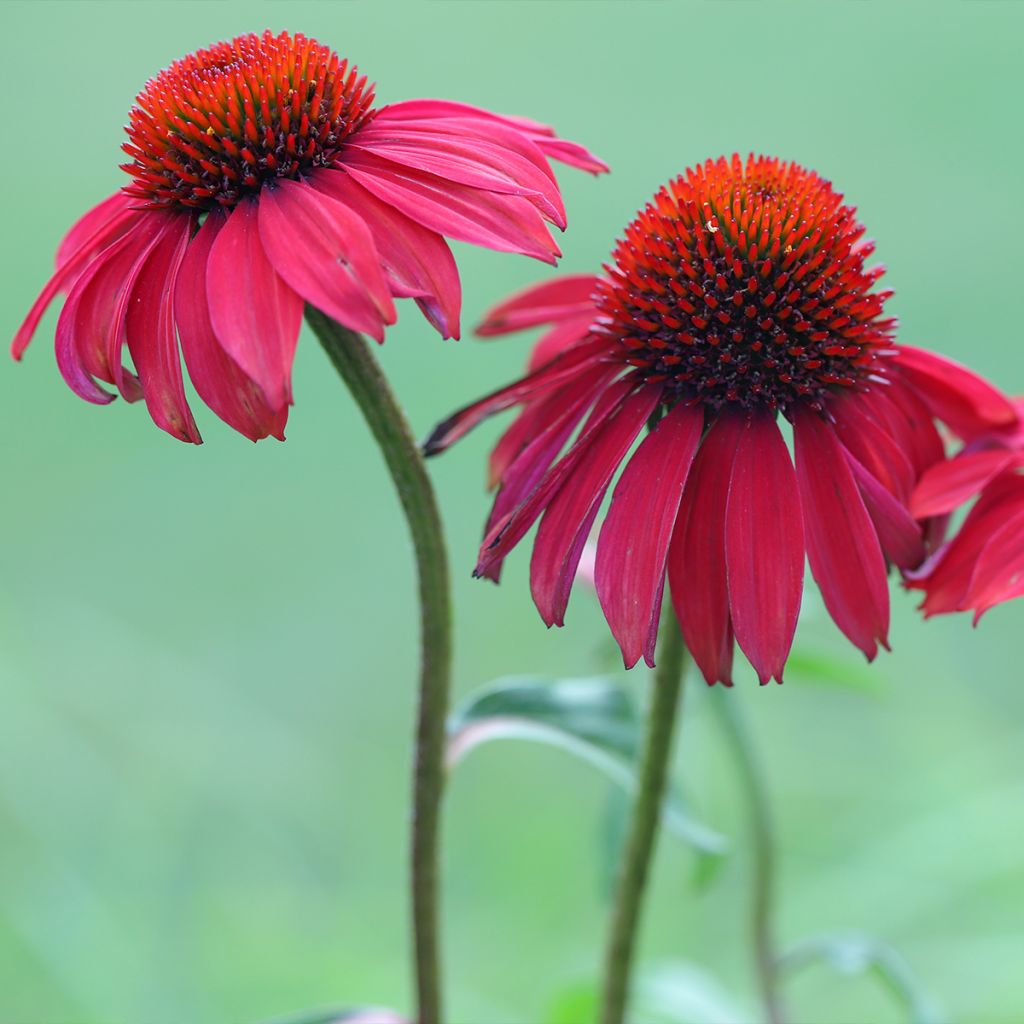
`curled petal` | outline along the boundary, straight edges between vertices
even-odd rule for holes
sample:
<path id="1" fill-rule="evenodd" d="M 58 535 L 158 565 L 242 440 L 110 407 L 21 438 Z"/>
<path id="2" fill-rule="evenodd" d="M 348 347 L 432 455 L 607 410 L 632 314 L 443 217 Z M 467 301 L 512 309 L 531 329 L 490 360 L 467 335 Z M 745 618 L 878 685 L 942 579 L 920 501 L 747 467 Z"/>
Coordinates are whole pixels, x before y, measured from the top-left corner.
<path id="1" fill-rule="evenodd" d="M 119 190 L 89 210 L 74 223 L 59 244 L 56 255 L 56 268 L 62 267 L 78 254 L 88 258 L 96 254 L 130 228 L 134 220 L 138 218 L 139 211 L 132 208 L 135 202 Z"/>
<path id="2" fill-rule="evenodd" d="M 267 256 L 260 238 L 256 201 L 244 200 L 232 211 L 213 243 L 207 265 L 207 293 L 211 324 L 223 348 L 236 364 L 262 391 L 271 407 L 277 409 L 291 401 L 291 370 L 302 317 L 303 299 L 279 277 Z"/>
<path id="3" fill-rule="evenodd" d="M 926 548 L 921 527 L 904 504 L 854 457 L 848 450 L 847 460 L 856 481 L 868 513 L 876 530 L 881 548 L 886 558 L 902 570 L 907 571 L 916 569 L 926 558 Z"/>
<path id="4" fill-rule="evenodd" d="M 192 223 L 191 216 L 178 214 L 170 217 L 142 266 L 129 298 L 125 322 L 127 344 L 137 371 L 148 410 L 157 425 L 178 439 L 197 444 L 201 443 L 201 438 L 186 400 L 173 313 L 173 300 L 177 276 L 188 244 Z"/>
<path id="5" fill-rule="evenodd" d="M 967 440 L 998 427 L 1016 423 L 1018 416 L 1013 401 L 983 378 L 955 361 L 924 350 L 902 345 L 898 347 L 898 364 L 918 388 L 934 414 L 960 436 Z"/>
<path id="6" fill-rule="evenodd" d="M 376 197 L 356 182 L 353 176 L 326 168 L 309 179 L 314 187 L 349 207 L 359 215 L 369 229 L 392 293 L 395 297 L 412 297 L 428 319 L 445 338 L 460 336 L 461 285 L 454 257 L 442 236 L 426 228 Z"/>
<path id="7" fill-rule="evenodd" d="M 961 454 L 953 459 L 936 464 L 927 470 L 919 482 L 913 494 L 911 510 L 915 518 L 922 519 L 951 512 L 972 498 L 998 475 L 1020 461 L 1020 454 L 1002 449 L 991 449 Z"/>
<path id="8" fill-rule="evenodd" d="M 243 373 L 222 347 L 215 334 L 210 319 L 207 294 L 207 265 L 214 242 L 225 222 L 224 215 L 211 212 L 189 246 L 180 270 L 174 292 L 174 309 L 182 350 L 191 380 L 202 400 L 227 424 L 253 441 L 272 435 L 283 440 L 288 410 L 287 404 L 276 410 L 271 407 L 259 387 Z"/>
<path id="9" fill-rule="evenodd" d="M 345 150 L 344 170 L 377 197 L 426 227 L 445 236 L 499 251 L 519 253 L 553 264 L 561 253 L 535 207 L 517 197 L 498 194 L 447 181 L 434 175 L 404 167 L 370 153 Z"/>
<path id="10" fill-rule="evenodd" d="M 1024 510 L 1019 510 L 1008 518 L 993 534 L 980 555 L 973 571 L 968 589 L 962 603 L 963 607 L 973 609 L 975 624 L 983 614 L 996 605 L 1024 595 Z"/>
<path id="11" fill-rule="evenodd" d="M 275 188 L 263 187 L 258 204 L 259 236 L 267 257 L 279 276 L 303 299 L 351 330 L 368 334 L 383 342 L 385 324 L 395 323 L 396 313 L 369 228 L 353 210 L 303 182 L 282 180 Z"/>

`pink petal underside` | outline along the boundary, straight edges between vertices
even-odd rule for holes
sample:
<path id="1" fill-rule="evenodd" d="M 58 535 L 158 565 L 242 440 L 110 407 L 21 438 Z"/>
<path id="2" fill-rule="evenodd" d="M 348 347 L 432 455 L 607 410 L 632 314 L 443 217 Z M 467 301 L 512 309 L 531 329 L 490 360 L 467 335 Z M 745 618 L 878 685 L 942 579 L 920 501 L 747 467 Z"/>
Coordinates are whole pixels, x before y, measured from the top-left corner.
<path id="1" fill-rule="evenodd" d="M 882 424 L 908 458 L 917 477 L 934 464 L 945 459 L 945 444 L 935 425 L 932 413 L 914 387 L 903 379 L 901 375 L 892 377 L 888 388 L 875 388 L 860 397 L 865 409 Z"/>
<path id="2" fill-rule="evenodd" d="M 125 322 L 127 344 L 139 377 L 148 410 L 156 425 L 181 440 L 200 445 L 201 438 L 186 400 L 173 313 L 173 299 L 177 275 L 189 241 L 193 219 L 187 214 L 169 215 L 159 238 L 146 258 L 130 294 Z"/>
<path id="3" fill-rule="evenodd" d="M 556 138 L 553 127 L 522 117 L 498 114 L 466 104 L 449 101 L 424 99 L 403 102 L 387 107 L 381 113 L 395 119 L 417 119 L 429 117 L 446 118 L 470 117 L 499 122 L 524 133 L 547 155 L 568 165 L 597 174 L 609 171 L 607 165 L 579 144 Z"/>
<path id="4" fill-rule="evenodd" d="M 652 666 L 664 584 L 669 546 L 689 470 L 701 439 L 704 419 L 703 408 L 678 404 L 643 441 L 629 461 L 617 485 L 598 542 L 595 573 L 596 588 L 605 616 L 622 652 L 626 669 L 631 667 L 642 657 Z"/>
<path id="5" fill-rule="evenodd" d="M 559 355 L 588 339 L 592 318 L 589 313 L 584 317 L 567 320 L 550 329 L 539 338 L 531 351 L 527 365 L 527 371 L 532 372 L 540 368 Z"/>
<path id="6" fill-rule="evenodd" d="M 288 411 L 287 403 L 278 410 L 271 409 L 259 387 L 243 373 L 222 347 L 215 334 L 210 320 L 207 296 L 207 264 L 214 241 L 225 223 L 225 216 L 215 212 L 210 214 L 188 247 L 174 290 L 174 310 L 186 366 L 196 391 L 209 408 L 227 424 L 254 442 L 270 434 L 283 440 Z"/>
<path id="7" fill-rule="evenodd" d="M 521 290 L 488 311 L 475 331 L 479 336 L 486 337 L 521 331 L 545 323 L 557 323 L 568 318 L 577 318 L 584 315 L 592 317 L 594 310 L 593 296 L 600 277 L 588 274 L 565 275 Z"/>
<path id="8" fill-rule="evenodd" d="M 743 424 L 739 417 L 725 416 L 718 419 L 710 429 L 699 449 L 689 475 L 668 554 L 668 576 L 672 601 L 689 650 L 708 684 L 719 682 L 732 686 L 733 634 L 730 614 L 726 567 L 725 526 L 732 468 Z"/>
<path id="9" fill-rule="evenodd" d="M 536 208 L 519 198 L 479 190 L 404 167 L 371 154 L 346 150 L 343 155 L 344 170 L 377 197 L 426 227 L 446 236 L 499 251 L 520 253 L 554 265 L 561 253 Z"/>
<path id="10" fill-rule="evenodd" d="M 569 449 L 530 492 L 527 497 L 508 514 L 493 521 L 482 543 L 478 563 L 473 575 L 493 578 L 507 555 L 519 542 L 554 499 L 608 422 L 621 408 L 630 395 L 636 391 L 639 382 L 634 378 L 627 377 L 612 383 L 596 400 L 578 436 Z"/>
<path id="11" fill-rule="evenodd" d="M 898 364 L 916 386 L 935 415 L 966 441 L 995 427 L 1011 424 L 1017 420 L 1017 413 L 1012 400 L 983 378 L 957 362 L 927 351 L 900 345 L 898 349 Z"/>
<path id="12" fill-rule="evenodd" d="M 878 538 L 841 445 L 832 427 L 811 410 L 799 407 L 795 415 L 794 428 L 797 476 L 806 529 L 807 550 L 812 572 L 831 616 L 844 634 L 872 660 L 877 653 L 877 641 L 887 646 L 889 603 L 885 563 Z"/>
<path id="13" fill-rule="evenodd" d="M 566 225 L 564 204 L 545 157 L 529 139 L 513 130 L 480 122 L 446 123 L 387 122 L 378 117 L 349 139 L 348 146 L 436 176 L 474 188 L 521 197 L 535 206 L 544 217 L 563 229 Z"/>
<path id="14" fill-rule="evenodd" d="M 907 582 L 911 588 L 925 590 L 925 598 L 921 606 L 926 616 L 963 610 L 967 607 L 965 600 L 978 559 L 993 536 L 1008 520 L 1024 510 L 1024 476 L 1004 474 L 993 481 L 985 490 L 970 511 L 956 536 Z"/>
<path id="15" fill-rule="evenodd" d="M 594 440 L 573 471 L 570 479 L 547 507 L 535 540 L 531 562 L 531 589 L 535 603 L 546 625 L 563 625 L 565 612 L 580 556 L 612 477 L 660 400 L 661 388 L 657 385 L 648 385 L 630 397 Z"/>
<path id="16" fill-rule="evenodd" d="M 428 319 L 444 338 L 460 336 L 461 283 L 454 257 L 442 236 L 424 227 L 387 203 L 383 202 L 356 182 L 352 176 L 332 169 L 324 169 L 309 177 L 313 187 L 343 203 L 361 217 L 369 229 L 392 293 L 396 297 L 413 297 Z"/>
<path id="17" fill-rule="evenodd" d="M 125 211 L 119 214 L 115 212 L 109 220 L 94 223 L 95 229 L 87 236 L 84 231 L 76 233 L 74 252 L 69 245 L 64 250 L 64 258 L 35 301 L 13 339 L 10 351 L 15 360 L 21 359 L 41 319 L 52 300 L 61 292 L 69 292 L 80 274 L 84 272 L 93 258 L 122 236 L 144 216 L 137 212 Z"/>
<path id="18" fill-rule="evenodd" d="M 260 387 L 271 407 L 278 409 L 291 401 L 291 370 L 300 327 L 303 307 L 303 299 L 280 278 L 267 256 L 260 238 L 257 203 L 253 200 L 244 200 L 235 207 L 214 241 L 207 264 L 207 296 L 211 323 L 221 345 L 242 371 Z"/>
<path id="19" fill-rule="evenodd" d="M 577 373 L 584 364 L 595 361 L 606 348 L 606 341 L 596 340 L 567 351 L 538 370 L 461 409 L 437 426 L 423 446 L 424 454 L 429 456 L 439 453 L 461 438 L 486 418 L 520 403 L 541 391 L 557 385 Z"/>
<path id="20" fill-rule="evenodd" d="M 396 312 L 369 228 L 351 208 L 302 182 L 284 179 L 274 187 L 263 187 L 258 204 L 259 236 L 267 257 L 279 276 L 303 299 L 351 330 L 368 334 L 383 342 L 385 325 L 395 323 Z"/>
<path id="21" fill-rule="evenodd" d="M 866 508 L 878 535 L 880 545 L 886 558 L 902 570 L 907 571 L 915 569 L 924 561 L 927 552 L 921 528 L 905 505 L 870 472 L 847 449 L 847 459 L 858 486 Z"/>
<path id="22" fill-rule="evenodd" d="M 884 424 L 860 401 L 861 395 L 844 395 L 828 403 L 828 412 L 832 415 L 837 435 L 845 448 L 884 486 L 904 504 L 908 502 L 915 483 L 914 467 Z"/>
<path id="23" fill-rule="evenodd" d="M 1024 509 L 1020 509 L 1006 520 L 992 535 L 977 561 L 963 602 L 964 608 L 973 608 L 975 612 L 974 621 L 978 621 L 984 613 L 994 606 L 1024 595 Z"/>
<path id="24" fill-rule="evenodd" d="M 134 201 L 119 190 L 89 210 L 73 224 L 58 246 L 55 263 L 58 269 L 68 263 L 74 256 L 82 251 L 94 255 L 126 231 L 140 211 L 131 209 Z"/>
<path id="25" fill-rule="evenodd" d="M 976 452 L 961 454 L 950 460 L 936 464 L 924 474 L 913 494 L 911 509 L 914 516 L 921 519 L 953 511 L 976 495 L 992 480 L 1006 469 L 1020 461 L 1020 454 L 1003 449 L 991 449 Z"/>
<path id="26" fill-rule="evenodd" d="M 773 416 L 765 413 L 748 416 L 740 433 L 730 479 L 725 528 L 726 561 L 731 617 L 736 640 L 754 667 L 763 686 L 773 678 L 782 683 L 784 667 L 793 642 L 803 591 L 804 563 L 804 532 L 796 478 L 789 452 Z"/>
<path id="27" fill-rule="evenodd" d="M 58 319 L 55 341 L 57 365 L 66 382 L 81 398 L 104 405 L 114 397 L 94 382 L 98 380 L 115 385 L 129 402 L 142 398 L 142 389 L 135 375 L 121 364 L 128 295 L 148 253 L 159 236 L 164 220 L 161 214 L 148 214 L 138 220 L 131 230 L 117 239 L 92 260 L 76 280 Z"/>

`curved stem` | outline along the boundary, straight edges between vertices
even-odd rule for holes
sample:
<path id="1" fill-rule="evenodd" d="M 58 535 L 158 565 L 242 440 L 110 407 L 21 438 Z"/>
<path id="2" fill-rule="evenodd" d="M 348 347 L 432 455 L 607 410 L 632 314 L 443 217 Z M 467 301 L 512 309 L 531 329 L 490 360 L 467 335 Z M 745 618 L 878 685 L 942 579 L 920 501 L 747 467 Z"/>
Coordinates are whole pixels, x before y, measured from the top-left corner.
<path id="1" fill-rule="evenodd" d="M 714 694 L 713 704 L 733 752 L 748 808 L 752 835 L 753 893 L 750 920 L 750 930 L 763 1008 L 768 1024 L 783 1024 L 785 1017 L 779 991 L 779 956 L 776 949 L 773 926 L 775 873 L 774 831 L 768 797 L 750 738 L 732 692 L 725 690 Z"/>
<path id="2" fill-rule="evenodd" d="M 434 492 L 419 449 L 406 420 L 366 340 L 308 305 L 305 317 L 355 399 L 381 449 L 396 488 L 413 541 L 419 581 L 421 628 L 421 665 L 414 784 L 411 862 L 413 934 L 419 1024 L 441 1024 L 441 993 L 438 928 L 438 851 L 440 804 L 443 793 L 445 730 L 450 685 L 451 627 L 448 566 L 442 527 Z"/>
<path id="3" fill-rule="evenodd" d="M 655 844 L 671 754 L 673 733 L 680 701 L 683 678 L 687 661 L 687 651 L 675 616 L 669 607 L 662 619 L 658 659 L 647 717 L 637 791 L 617 880 L 604 965 L 604 977 L 599 1021 L 603 1024 L 623 1024 L 628 995 L 629 981 L 644 890 Z"/>

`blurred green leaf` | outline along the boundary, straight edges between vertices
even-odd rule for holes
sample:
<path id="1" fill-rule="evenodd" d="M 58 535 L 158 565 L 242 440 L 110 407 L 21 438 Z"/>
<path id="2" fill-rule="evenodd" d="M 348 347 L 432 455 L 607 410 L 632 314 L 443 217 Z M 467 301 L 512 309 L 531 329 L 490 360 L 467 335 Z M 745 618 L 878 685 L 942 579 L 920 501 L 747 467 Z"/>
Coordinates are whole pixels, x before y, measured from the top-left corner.
<path id="1" fill-rule="evenodd" d="M 556 998 L 543 1024 L 588 1024 L 597 1018 L 598 1008 L 598 991 L 595 982 L 580 982 L 564 990 Z"/>
<path id="2" fill-rule="evenodd" d="M 265 1024 L 408 1024 L 407 1020 L 390 1009 L 378 1007 L 349 1008 L 322 1009 L 302 1012 L 283 1018 L 277 1018 Z"/>
<path id="3" fill-rule="evenodd" d="M 654 967 L 640 974 L 635 1001 L 635 1016 L 639 1019 L 663 1021 L 672 1024 L 747 1024 L 756 1018 L 749 1010 L 737 1004 L 718 980 L 704 969 L 686 961 L 676 961 Z"/>
<path id="4" fill-rule="evenodd" d="M 531 677 L 502 680 L 472 695 L 453 712 L 449 722 L 448 766 L 451 771 L 474 748 L 495 740 L 523 740 L 549 745 L 563 750 L 594 766 L 630 794 L 636 787 L 636 760 L 639 741 L 639 725 L 634 707 L 623 688 L 606 679 L 594 678 L 549 681 Z M 677 795 L 670 795 L 663 804 L 663 822 L 669 830 L 704 853 L 720 855 L 726 849 L 725 837 L 691 817 Z"/>
<path id="5" fill-rule="evenodd" d="M 884 677 L 859 662 L 797 647 L 791 652 L 786 665 L 786 679 L 794 678 L 801 682 L 849 689 L 871 695 L 882 691 Z"/>
<path id="6" fill-rule="evenodd" d="M 873 937 L 857 933 L 835 933 L 810 938 L 798 944 L 784 954 L 780 960 L 781 971 L 792 974 L 819 961 L 826 963 L 838 973 L 848 976 L 868 975 L 873 977 L 907 1010 L 911 1024 L 944 1024 L 946 1018 L 932 995 L 923 988 L 902 956 L 892 947 Z"/>

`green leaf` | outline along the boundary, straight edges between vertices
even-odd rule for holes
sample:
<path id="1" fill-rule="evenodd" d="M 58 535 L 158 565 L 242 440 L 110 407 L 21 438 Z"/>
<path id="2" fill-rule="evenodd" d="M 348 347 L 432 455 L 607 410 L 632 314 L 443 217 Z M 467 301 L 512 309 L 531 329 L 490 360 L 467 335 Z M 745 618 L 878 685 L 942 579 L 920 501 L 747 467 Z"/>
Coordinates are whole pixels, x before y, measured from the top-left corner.
<path id="1" fill-rule="evenodd" d="M 636 765 L 640 728 L 634 708 L 626 692 L 617 684 L 598 678 L 549 681 L 531 677 L 503 680 L 472 695 L 453 713 L 449 721 L 448 766 L 450 770 L 477 746 L 496 740 L 522 740 L 549 745 L 565 751 L 592 765 L 630 794 L 636 788 Z M 676 794 L 667 797 L 663 807 L 664 826 L 701 851 L 721 855 L 727 846 L 723 836 L 691 817 Z"/>
<path id="2" fill-rule="evenodd" d="M 584 1024 L 597 1018 L 599 1003 L 597 987 L 593 982 L 581 982 L 559 993 L 545 1019 L 545 1024 Z"/>
<path id="3" fill-rule="evenodd" d="M 644 1019 L 668 1022 L 672 1024 L 748 1024 L 757 1016 L 734 1001 L 721 983 L 705 969 L 686 961 L 674 961 L 642 971 L 638 981 L 635 1008 L 637 1019 L 642 1014 Z"/>
<path id="4" fill-rule="evenodd" d="M 923 988 L 902 956 L 895 949 L 883 942 L 870 936 L 857 933 L 834 933 L 806 939 L 791 949 L 780 959 L 780 969 L 788 973 L 794 973 L 819 961 L 825 962 L 838 973 L 849 976 L 866 975 L 874 977 L 907 1012 L 912 1024 L 942 1024 L 947 1019 L 932 995 Z"/>
<path id="5" fill-rule="evenodd" d="M 323 1009 L 309 1011 L 304 1011 L 297 1014 L 281 1018 L 277 1018 L 265 1024 L 409 1024 L 406 1019 L 389 1009 L 378 1007 L 368 1007 L 356 1008 L 349 1007 L 345 1008 Z"/>
<path id="6" fill-rule="evenodd" d="M 798 647 L 791 652 L 786 665 L 787 680 L 792 678 L 799 682 L 853 690 L 869 695 L 876 695 L 883 691 L 883 679 L 878 672 L 868 670 L 863 663 Z"/>

